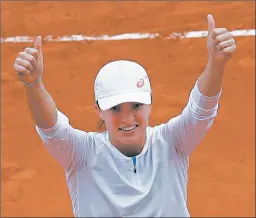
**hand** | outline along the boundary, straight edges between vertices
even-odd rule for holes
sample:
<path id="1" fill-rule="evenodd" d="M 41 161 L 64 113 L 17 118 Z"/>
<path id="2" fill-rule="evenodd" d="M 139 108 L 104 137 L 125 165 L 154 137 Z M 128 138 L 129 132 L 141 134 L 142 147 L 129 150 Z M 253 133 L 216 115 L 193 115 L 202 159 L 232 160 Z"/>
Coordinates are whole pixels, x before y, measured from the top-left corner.
<path id="1" fill-rule="evenodd" d="M 214 19 L 212 15 L 208 15 L 207 17 L 208 23 L 208 34 L 207 47 L 209 55 L 209 60 L 211 63 L 218 64 L 221 66 L 223 66 L 229 61 L 232 56 L 232 54 L 236 49 L 236 44 L 233 35 L 229 32 L 228 32 L 226 28 L 215 28 L 215 23 Z"/>
<path id="2" fill-rule="evenodd" d="M 37 80 L 38 78 L 42 76 L 43 68 L 43 62 L 42 45 L 42 41 L 41 36 L 37 37 L 34 43 L 34 48 L 26 48 L 23 52 L 19 52 L 19 54 L 15 61 L 14 66 L 13 65 L 15 72 L 16 70 L 17 75 L 22 82 L 26 84 L 31 84 Z"/>

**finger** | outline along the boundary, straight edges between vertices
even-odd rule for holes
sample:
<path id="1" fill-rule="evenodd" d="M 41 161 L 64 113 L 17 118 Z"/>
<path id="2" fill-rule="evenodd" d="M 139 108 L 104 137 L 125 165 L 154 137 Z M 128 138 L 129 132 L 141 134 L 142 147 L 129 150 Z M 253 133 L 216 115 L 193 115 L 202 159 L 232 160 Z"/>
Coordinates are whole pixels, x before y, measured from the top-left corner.
<path id="1" fill-rule="evenodd" d="M 227 32 L 228 33 L 221 34 L 216 37 L 215 40 L 217 43 L 224 41 L 226 41 L 232 39 L 234 40 L 233 35 L 231 33 Z"/>
<path id="2" fill-rule="evenodd" d="M 214 30 L 212 36 L 213 39 L 215 39 L 218 35 L 223 34 L 228 32 L 229 31 L 225 28 L 218 28 Z"/>
<path id="3" fill-rule="evenodd" d="M 30 72 L 34 69 L 32 65 L 29 61 L 22 59 L 18 57 L 16 60 L 16 62 L 17 64 L 26 68 L 30 71 Z"/>
<path id="4" fill-rule="evenodd" d="M 230 40 L 223 41 L 217 44 L 216 48 L 219 50 L 221 50 L 225 48 L 229 47 L 235 44 L 234 39 L 228 39 Z"/>
<path id="5" fill-rule="evenodd" d="M 30 73 L 27 68 L 24 67 L 19 65 L 16 63 L 15 62 L 13 69 L 14 67 L 14 69 L 19 76 L 27 75 L 31 74 Z"/>
<path id="6" fill-rule="evenodd" d="M 20 58 L 29 62 L 33 65 L 31 66 L 35 66 L 36 65 L 36 61 L 35 57 L 25 52 L 19 52 L 19 56 Z"/>
<path id="7" fill-rule="evenodd" d="M 215 21 L 212 15 L 210 13 L 207 17 L 208 25 L 208 39 L 210 36 L 211 38 L 214 31 L 215 27 Z"/>
<path id="8" fill-rule="evenodd" d="M 225 48 L 222 50 L 225 54 L 229 54 L 233 53 L 236 49 L 236 45 L 232 45 L 232 46 Z"/>
<path id="9" fill-rule="evenodd" d="M 39 37 L 36 37 L 34 44 L 34 48 L 38 50 L 39 51 L 39 55 L 42 55 L 42 40 L 41 36 L 37 36 Z"/>
<path id="10" fill-rule="evenodd" d="M 37 60 L 39 53 L 38 55 L 38 50 L 34 48 L 27 48 L 23 51 L 31 55 Z"/>

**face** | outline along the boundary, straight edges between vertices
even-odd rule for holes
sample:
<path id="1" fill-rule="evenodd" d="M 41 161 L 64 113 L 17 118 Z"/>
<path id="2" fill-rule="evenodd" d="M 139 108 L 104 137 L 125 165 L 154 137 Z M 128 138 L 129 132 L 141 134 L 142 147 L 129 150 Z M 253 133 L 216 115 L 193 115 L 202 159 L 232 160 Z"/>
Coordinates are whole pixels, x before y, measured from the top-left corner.
<path id="1" fill-rule="evenodd" d="M 101 119 L 105 121 L 106 126 L 110 136 L 110 142 L 116 147 L 123 153 L 127 154 L 134 153 L 138 154 L 141 150 L 146 141 L 146 128 L 148 124 L 149 115 L 151 111 L 151 105 L 130 102 L 128 103 L 123 103 L 112 108 L 108 110 L 104 111 L 100 110 L 97 106 L 97 112 Z"/>

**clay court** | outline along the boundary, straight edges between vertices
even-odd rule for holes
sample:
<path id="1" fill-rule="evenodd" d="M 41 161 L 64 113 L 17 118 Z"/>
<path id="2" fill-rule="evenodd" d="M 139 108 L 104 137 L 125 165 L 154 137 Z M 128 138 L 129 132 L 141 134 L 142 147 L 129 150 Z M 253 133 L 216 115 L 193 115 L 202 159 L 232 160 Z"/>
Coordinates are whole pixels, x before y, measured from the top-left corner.
<path id="1" fill-rule="evenodd" d="M 115 2 L 19 2 L 1 2 L 2 18 L 1 37 L 20 36 L 46 36 L 51 35 L 55 37 L 67 35 L 80 34 L 91 36 L 114 35 L 125 33 L 159 33 L 162 37 L 151 39 L 110 41 L 43 42 L 44 66 L 43 82 L 61 111 L 68 115 L 73 126 L 86 131 L 97 131 L 98 118 L 94 108 L 93 82 L 98 69 L 107 62 L 114 59 L 130 59 L 138 61 L 147 69 L 152 81 L 153 95 L 153 109 L 150 120 L 150 125 L 157 125 L 179 114 L 187 102 L 189 93 L 196 80 L 203 70 L 207 62 L 206 38 L 195 38 L 166 40 L 165 37 L 174 32 L 207 30 L 207 13 L 213 13 L 217 27 L 225 27 L 229 30 L 255 29 L 254 16 L 254 2 Z M 236 37 L 237 49 L 226 69 L 219 112 L 212 129 L 192 155 L 190 164 L 188 190 L 188 206 L 192 217 L 203 216 L 227 216 L 254 217 L 255 211 L 255 124 L 255 36 Z M 2 148 L 1 153 L 1 216 L 51 216 L 72 216 L 71 204 L 62 168 L 47 152 L 36 132 L 27 107 L 22 85 L 18 80 L 13 69 L 13 64 L 18 52 L 29 46 L 34 46 L 32 42 L 1 43 L 1 108 L 2 114 L 1 141 Z"/>

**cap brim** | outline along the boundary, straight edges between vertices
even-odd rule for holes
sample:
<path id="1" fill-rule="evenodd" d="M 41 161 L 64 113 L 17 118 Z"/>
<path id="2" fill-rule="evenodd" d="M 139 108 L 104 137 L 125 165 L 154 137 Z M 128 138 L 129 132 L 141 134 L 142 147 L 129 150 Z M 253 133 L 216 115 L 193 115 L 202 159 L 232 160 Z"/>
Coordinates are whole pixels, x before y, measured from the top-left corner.
<path id="1" fill-rule="evenodd" d="M 151 104 L 151 93 L 147 91 L 148 92 L 138 92 L 124 93 L 118 94 L 111 96 L 99 99 L 98 98 L 98 103 L 101 110 L 107 110 L 117 105 L 128 102 L 136 102 L 144 104 Z"/>

